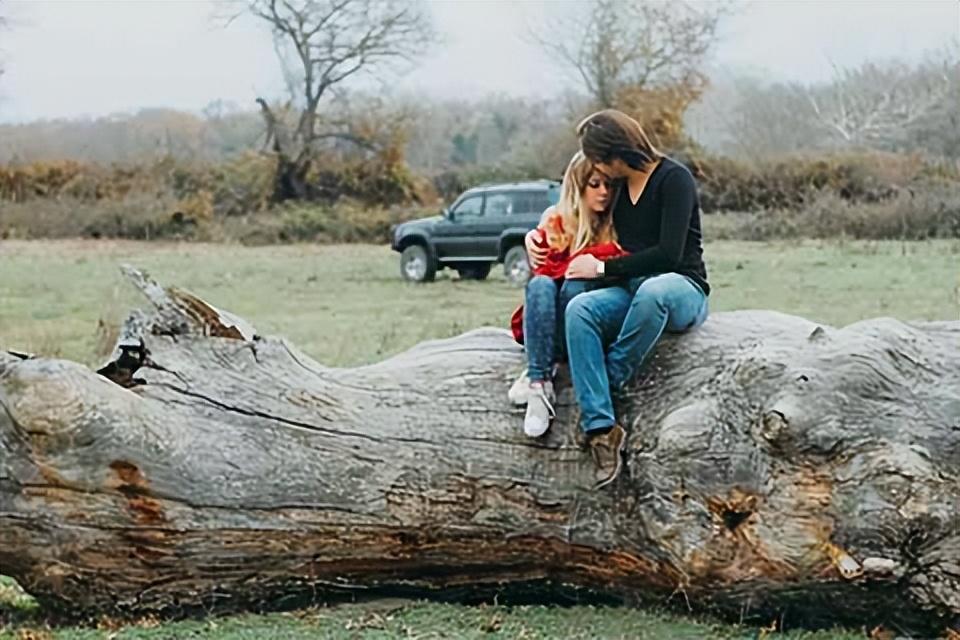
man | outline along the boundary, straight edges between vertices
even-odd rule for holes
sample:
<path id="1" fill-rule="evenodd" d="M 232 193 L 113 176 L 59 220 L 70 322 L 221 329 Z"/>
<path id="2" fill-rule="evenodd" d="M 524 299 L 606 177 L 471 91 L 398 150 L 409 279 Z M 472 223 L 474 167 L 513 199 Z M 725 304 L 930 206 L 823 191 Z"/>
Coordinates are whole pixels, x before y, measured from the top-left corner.
<path id="1" fill-rule="evenodd" d="M 597 467 L 596 484 L 597 489 L 614 481 L 621 470 L 626 433 L 614 415 L 611 390 L 619 390 L 633 377 L 665 331 L 684 332 L 705 322 L 709 289 L 703 257 L 698 191 L 692 175 L 683 165 L 663 155 L 653 146 L 637 121 L 617 110 L 604 110 L 587 117 L 577 128 L 583 153 L 594 163 L 595 169 L 618 182 L 613 204 L 613 220 L 619 243 L 631 255 L 604 261 L 588 255 L 578 257 L 567 267 L 566 279 L 616 278 L 620 284 L 578 295 L 567 307 L 565 317 L 569 364 L 581 416 L 580 424 Z"/>

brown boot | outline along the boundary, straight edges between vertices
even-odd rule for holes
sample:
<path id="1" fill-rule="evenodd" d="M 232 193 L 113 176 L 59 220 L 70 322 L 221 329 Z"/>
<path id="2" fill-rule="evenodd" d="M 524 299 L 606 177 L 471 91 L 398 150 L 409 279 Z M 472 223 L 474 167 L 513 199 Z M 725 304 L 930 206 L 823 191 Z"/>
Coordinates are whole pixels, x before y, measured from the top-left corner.
<path id="1" fill-rule="evenodd" d="M 613 482 L 619 474 L 623 465 L 623 453 L 626 443 L 626 432 L 620 425 L 614 425 L 608 432 L 589 437 L 588 445 L 596 467 L 595 475 L 596 479 L 595 489 L 599 489 Z"/>

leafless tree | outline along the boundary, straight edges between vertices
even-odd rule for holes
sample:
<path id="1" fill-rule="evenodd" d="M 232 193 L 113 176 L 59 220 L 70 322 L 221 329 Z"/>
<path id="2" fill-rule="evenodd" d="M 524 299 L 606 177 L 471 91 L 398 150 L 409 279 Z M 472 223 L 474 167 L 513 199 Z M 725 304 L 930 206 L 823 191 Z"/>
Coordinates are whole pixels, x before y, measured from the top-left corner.
<path id="1" fill-rule="evenodd" d="M 709 91 L 687 114 L 687 126 L 699 143 L 711 150 L 743 160 L 761 162 L 780 155 L 827 148 L 828 135 L 818 123 L 806 97 L 809 86 L 797 83 L 771 82 L 761 77 L 740 75 L 712 81 Z"/>
<path id="2" fill-rule="evenodd" d="M 694 5 L 686 2 L 655 2 L 635 0 L 590 0 L 581 12 L 568 12 L 539 26 L 533 36 L 558 63 L 577 72 L 590 96 L 602 107 L 616 107 L 620 92 L 627 88 L 634 90 L 694 83 L 702 81 L 701 68 L 717 39 L 717 30 L 722 18 L 734 9 L 732 3 L 719 1 Z"/>
<path id="3" fill-rule="evenodd" d="M 834 81 L 829 85 L 809 88 L 807 98 L 817 122 L 829 133 L 836 147 L 898 148 L 912 129 L 935 113 L 945 111 L 952 112 L 955 127 L 958 107 L 951 99 L 960 84 L 960 60 L 950 53 L 943 58 L 914 66 L 901 62 L 893 62 L 884 64 L 868 63 L 856 68 L 837 68 Z"/>
<path id="4" fill-rule="evenodd" d="M 276 199 L 303 198 L 308 194 L 306 177 L 315 158 L 318 143 L 333 138 L 346 138 L 363 145 L 364 137 L 335 123 L 325 122 L 320 111 L 325 100 L 348 81 L 365 72 L 379 71 L 415 60 L 435 38 L 430 18 L 418 0 L 248 0 L 249 13 L 270 25 L 288 86 L 295 93 L 286 115 L 293 111 L 291 120 L 261 97 L 257 100 L 268 129 L 268 140 L 279 159 Z"/>
<path id="5" fill-rule="evenodd" d="M 693 108 L 688 116 L 699 142 L 711 149 L 743 159 L 761 161 L 772 156 L 806 151 L 873 150 L 906 153 L 920 153 L 951 159 L 960 159 L 960 52 L 954 47 L 941 49 L 920 63 L 901 60 L 874 61 L 850 68 L 836 68 L 833 80 L 814 84 L 773 82 L 760 77 L 739 76 L 712 83 L 710 96 Z"/>

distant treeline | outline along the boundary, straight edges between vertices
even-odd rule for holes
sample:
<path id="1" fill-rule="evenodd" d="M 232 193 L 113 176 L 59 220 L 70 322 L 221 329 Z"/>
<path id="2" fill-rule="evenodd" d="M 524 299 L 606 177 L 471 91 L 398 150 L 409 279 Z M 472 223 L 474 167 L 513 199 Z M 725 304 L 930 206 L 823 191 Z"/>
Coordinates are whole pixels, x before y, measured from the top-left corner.
<path id="1" fill-rule="evenodd" d="M 960 63 L 950 59 L 911 66 L 902 63 L 868 64 L 842 73 L 833 82 L 811 85 L 766 82 L 744 76 L 714 83 L 682 113 L 685 132 L 705 151 L 746 162 L 764 162 L 784 155 L 872 150 L 923 155 L 960 162 Z M 414 171 L 432 175 L 448 169 L 526 168 L 551 177 L 561 171 L 572 150 L 574 119 L 590 107 L 584 95 L 570 94 L 555 98 L 535 100 L 501 97 L 473 100 L 430 100 L 419 97 L 380 97 L 357 95 L 333 105 L 329 118 L 340 121 L 372 116 L 392 119 L 405 130 L 404 158 Z M 0 164 L 70 159 L 103 164 L 138 162 L 168 157 L 189 161 L 219 161 L 245 151 L 260 150 L 265 144 L 265 127 L 255 104 L 238 106 L 215 101 L 199 115 L 160 108 L 94 119 L 52 120 L 0 126 Z"/>
<path id="2" fill-rule="evenodd" d="M 498 97 L 469 102 L 342 94 L 316 115 L 330 135 L 311 142 L 309 162 L 298 162 L 294 145 L 280 150 L 278 143 L 302 118 L 302 110 L 290 105 L 255 112 L 217 103 L 197 115 L 161 109 L 90 120 L 46 121 L 0 126 L 0 234 L 9 237 L 93 237 L 231 239 L 249 242 L 320 241 L 384 241 L 393 222 L 437 210 L 465 189 L 480 183 L 560 176 L 577 143 L 572 129 L 579 118 L 597 107 L 595 100 L 572 92 L 559 98 L 533 100 Z M 625 89 L 618 94 L 618 106 L 640 120 L 658 146 L 687 164 L 698 177 L 705 213 L 738 212 L 740 222 L 723 228 L 745 239 L 787 236 L 901 238 L 957 237 L 960 217 L 960 63 L 949 57 L 939 63 L 868 65 L 844 72 L 831 83 L 812 86 L 769 84 L 743 79 L 704 91 L 700 84 Z"/>

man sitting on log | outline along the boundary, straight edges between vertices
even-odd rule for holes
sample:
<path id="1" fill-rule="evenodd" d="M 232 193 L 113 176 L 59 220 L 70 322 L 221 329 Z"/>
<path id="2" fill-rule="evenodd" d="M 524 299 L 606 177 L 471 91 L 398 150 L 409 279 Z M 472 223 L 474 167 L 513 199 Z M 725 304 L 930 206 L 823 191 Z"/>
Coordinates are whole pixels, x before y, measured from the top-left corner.
<path id="1" fill-rule="evenodd" d="M 589 254 L 574 258 L 565 275 L 569 279 L 619 278 L 619 285 L 590 291 L 574 298 L 566 309 L 565 320 L 570 371 L 581 413 L 580 424 L 597 467 L 596 488 L 610 484 L 620 472 L 627 433 L 616 421 L 611 394 L 625 386 L 652 351 L 664 331 L 682 332 L 703 324 L 707 316 L 709 287 L 702 252 L 702 238 L 697 188 L 693 176 L 682 164 L 665 156 L 654 147 L 638 122 L 617 110 L 604 110 L 587 117 L 577 128 L 583 153 L 594 163 L 595 170 L 617 181 L 613 198 L 613 222 L 620 244 L 630 255 L 603 261 Z"/>

